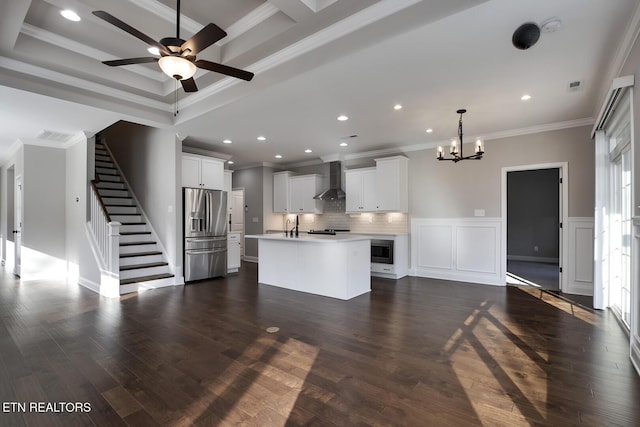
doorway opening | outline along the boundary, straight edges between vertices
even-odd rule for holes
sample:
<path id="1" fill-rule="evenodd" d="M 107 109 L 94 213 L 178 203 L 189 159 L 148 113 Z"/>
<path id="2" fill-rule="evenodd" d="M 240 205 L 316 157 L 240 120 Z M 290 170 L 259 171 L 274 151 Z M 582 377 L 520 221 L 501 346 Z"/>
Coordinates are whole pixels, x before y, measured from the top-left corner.
<path id="1" fill-rule="evenodd" d="M 551 291 L 561 291 L 560 270 L 560 168 L 554 168 L 515 171 L 507 172 L 507 274 L 511 279 L 533 284 L 543 289 Z"/>
<path id="2" fill-rule="evenodd" d="M 503 276 L 508 285 L 533 287 L 560 295 L 566 286 L 566 277 L 562 274 L 563 263 L 567 255 L 564 243 L 567 242 L 566 228 L 568 209 L 568 163 L 560 163 L 538 164 L 502 168 L 502 228 Z M 592 306 L 585 301 L 579 301 L 585 305 Z"/>

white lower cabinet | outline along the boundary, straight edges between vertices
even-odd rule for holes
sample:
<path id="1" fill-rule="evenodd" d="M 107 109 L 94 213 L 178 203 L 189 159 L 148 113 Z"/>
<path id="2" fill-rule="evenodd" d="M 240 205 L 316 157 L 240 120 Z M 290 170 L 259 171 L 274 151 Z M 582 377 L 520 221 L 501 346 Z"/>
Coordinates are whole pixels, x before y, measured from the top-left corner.
<path id="1" fill-rule="evenodd" d="M 241 233 L 228 233 L 227 238 L 227 255 L 228 273 L 232 273 L 238 271 L 241 265 Z"/>

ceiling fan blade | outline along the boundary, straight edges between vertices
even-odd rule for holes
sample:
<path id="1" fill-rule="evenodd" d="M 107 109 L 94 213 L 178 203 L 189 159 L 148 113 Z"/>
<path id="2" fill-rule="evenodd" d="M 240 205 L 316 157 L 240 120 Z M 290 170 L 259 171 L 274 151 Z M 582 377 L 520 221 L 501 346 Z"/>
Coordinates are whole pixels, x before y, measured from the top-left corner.
<path id="1" fill-rule="evenodd" d="M 114 60 L 102 61 L 104 65 L 114 66 L 118 66 L 136 64 L 156 62 L 160 59 L 156 57 L 140 57 L 138 58 L 134 58 Z"/>
<path id="2" fill-rule="evenodd" d="M 171 53 L 166 47 L 151 38 L 140 31 L 122 21 L 110 14 L 104 11 L 93 11 L 92 13 L 96 16 L 117 27 L 139 39 L 151 46 L 157 47 L 160 51 L 169 56 Z"/>
<path id="3" fill-rule="evenodd" d="M 185 92 L 194 92 L 198 91 L 198 89 L 194 79 L 192 78 L 188 78 L 190 79 L 180 80 L 180 81 Z"/>
<path id="4" fill-rule="evenodd" d="M 233 77 L 249 81 L 254 77 L 254 74 L 250 72 L 225 65 L 204 60 L 198 60 L 194 62 L 197 67 L 211 71 L 227 75 Z"/>
<path id="5" fill-rule="evenodd" d="M 192 55 L 195 55 L 226 36 L 228 34 L 222 29 L 213 23 L 209 23 L 197 33 L 188 40 L 182 44 L 181 49 L 183 50 L 189 49 Z"/>

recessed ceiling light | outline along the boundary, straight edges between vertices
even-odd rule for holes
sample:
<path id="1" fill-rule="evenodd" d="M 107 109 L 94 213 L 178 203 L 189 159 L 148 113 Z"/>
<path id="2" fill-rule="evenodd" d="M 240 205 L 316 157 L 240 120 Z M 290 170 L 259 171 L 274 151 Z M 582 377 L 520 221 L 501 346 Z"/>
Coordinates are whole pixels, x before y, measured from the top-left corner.
<path id="1" fill-rule="evenodd" d="M 266 137 L 262 136 L 259 136 L 258 135 L 257 140 L 262 141 L 266 141 Z"/>
<path id="2" fill-rule="evenodd" d="M 426 133 L 432 133 L 433 131 L 433 129 L 429 128 L 427 130 L 426 128 Z"/>
<path id="3" fill-rule="evenodd" d="M 526 94 L 522 96 L 521 99 L 521 100 L 526 101 L 531 99 L 531 95 Z"/>
<path id="4" fill-rule="evenodd" d="M 341 147 L 345 147 L 349 145 L 347 144 L 349 143 L 343 142 L 339 144 Z"/>
<path id="5" fill-rule="evenodd" d="M 81 19 L 79 15 L 75 12 L 67 9 L 68 10 L 63 10 L 60 12 L 63 17 L 71 21 L 76 22 L 80 21 Z"/>
<path id="6" fill-rule="evenodd" d="M 160 52 L 158 48 L 154 46 L 152 46 L 147 49 L 149 53 L 156 56 L 160 56 Z"/>
<path id="7" fill-rule="evenodd" d="M 274 158 L 280 159 L 284 156 L 278 154 L 274 156 L 276 157 Z"/>
<path id="8" fill-rule="evenodd" d="M 341 121 L 345 121 L 349 119 L 348 116 L 344 115 L 341 115 L 337 117 L 337 120 Z"/>
<path id="9" fill-rule="evenodd" d="M 400 110 L 404 107 L 400 104 L 395 104 L 393 108 L 395 109 L 393 110 Z"/>
<path id="10" fill-rule="evenodd" d="M 230 160 L 229 159 L 228 164 L 234 164 L 234 161 Z"/>
<path id="11" fill-rule="evenodd" d="M 222 141 L 224 142 L 222 143 L 226 144 L 230 144 L 233 142 L 229 139 L 226 139 Z"/>
<path id="12" fill-rule="evenodd" d="M 305 153 L 312 153 L 312 150 L 311 149 L 307 149 L 306 148 Z"/>

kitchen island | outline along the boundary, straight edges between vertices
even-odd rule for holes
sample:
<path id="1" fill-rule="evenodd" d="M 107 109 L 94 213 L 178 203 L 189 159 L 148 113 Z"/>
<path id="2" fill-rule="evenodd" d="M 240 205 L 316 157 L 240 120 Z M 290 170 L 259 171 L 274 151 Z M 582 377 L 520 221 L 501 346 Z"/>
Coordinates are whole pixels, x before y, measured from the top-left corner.
<path id="1" fill-rule="evenodd" d="M 302 233 L 297 237 L 286 237 L 282 234 L 248 235 L 244 237 L 258 239 L 258 281 L 263 284 L 346 300 L 371 291 L 370 268 L 370 240 L 369 236 L 345 235 L 310 235 Z"/>

